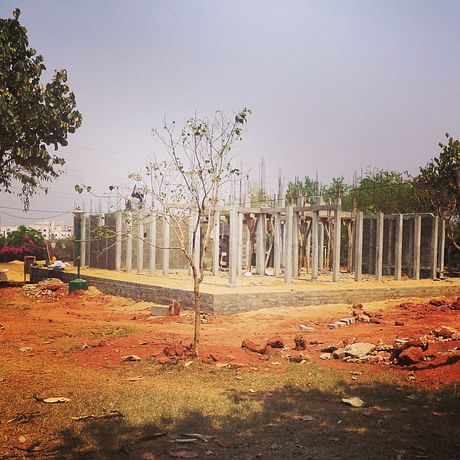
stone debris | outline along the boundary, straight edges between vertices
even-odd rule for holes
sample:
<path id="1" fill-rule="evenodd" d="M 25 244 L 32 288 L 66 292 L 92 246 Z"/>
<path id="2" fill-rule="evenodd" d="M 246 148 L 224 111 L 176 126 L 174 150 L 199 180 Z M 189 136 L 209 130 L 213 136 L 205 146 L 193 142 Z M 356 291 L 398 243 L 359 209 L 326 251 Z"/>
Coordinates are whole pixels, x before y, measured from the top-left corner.
<path id="1" fill-rule="evenodd" d="M 440 326 L 442 327 L 437 328 L 432 331 L 432 334 L 436 337 L 446 339 L 452 339 L 454 340 L 459 338 L 460 337 L 458 331 L 454 328 L 446 326 Z"/>
<path id="2" fill-rule="evenodd" d="M 438 307 L 446 305 L 445 300 L 439 299 L 431 299 L 429 302 L 430 305 L 436 306 Z"/>
<path id="3" fill-rule="evenodd" d="M 178 316 L 180 315 L 181 307 L 180 302 L 179 302 L 175 299 L 173 299 L 169 305 L 168 310 L 168 316 Z"/>
<path id="4" fill-rule="evenodd" d="M 301 333 L 297 334 L 295 338 L 294 337 L 295 349 L 297 351 L 301 351 L 306 349 L 306 343 L 305 338 Z"/>
<path id="5" fill-rule="evenodd" d="M 37 284 L 25 284 L 22 288 L 22 292 L 28 297 L 32 297 L 38 299 L 55 300 L 59 299 L 64 296 L 68 294 L 68 285 L 60 280 L 56 278 L 49 278 L 42 280 Z"/>
<path id="6" fill-rule="evenodd" d="M 265 345 L 256 344 L 256 343 L 249 340 L 243 340 L 243 341 L 240 347 L 259 354 L 265 354 L 267 351 L 267 346 Z"/>
<path id="7" fill-rule="evenodd" d="M 416 364 L 425 360 L 425 354 L 423 350 L 419 347 L 409 347 L 404 350 L 399 354 L 397 358 L 398 364 L 403 365 L 407 365 Z"/>
<path id="8" fill-rule="evenodd" d="M 301 332 L 311 333 L 315 332 L 315 328 L 311 326 L 307 326 L 302 324 L 299 324 L 298 327 Z"/>
<path id="9" fill-rule="evenodd" d="M 332 353 L 323 353 L 320 355 L 320 359 L 325 360 L 330 360 L 332 357 Z"/>
<path id="10" fill-rule="evenodd" d="M 266 345 L 272 348 L 278 349 L 282 349 L 285 346 L 282 339 L 280 337 L 276 336 L 277 337 L 273 337 L 268 340 Z"/>

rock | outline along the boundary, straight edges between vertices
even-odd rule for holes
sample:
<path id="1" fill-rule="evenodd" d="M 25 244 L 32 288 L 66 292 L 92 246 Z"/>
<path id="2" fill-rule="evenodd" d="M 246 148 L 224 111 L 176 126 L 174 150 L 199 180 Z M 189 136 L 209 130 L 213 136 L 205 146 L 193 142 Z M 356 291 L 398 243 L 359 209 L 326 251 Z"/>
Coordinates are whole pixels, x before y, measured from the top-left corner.
<path id="1" fill-rule="evenodd" d="M 315 328 L 310 326 L 302 325 L 304 324 L 299 324 L 298 327 L 301 332 L 312 333 L 315 331 Z"/>
<path id="2" fill-rule="evenodd" d="M 305 361 L 305 357 L 301 356 L 291 356 L 290 358 L 289 356 L 289 361 L 295 363 L 303 363 L 301 362 Z"/>
<path id="3" fill-rule="evenodd" d="M 323 353 L 320 355 L 320 359 L 324 360 L 328 360 L 331 359 L 332 355 L 331 353 Z"/>
<path id="4" fill-rule="evenodd" d="M 303 335 L 299 333 L 294 339 L 295 345 L 295 350 L 298 351 L 305 350 L 306 348 L 306 343 L 305 339 Z"/>
<path id="5" fill-rule="evenodd" d="M 171 316 L 179 316 L 180 314 L 181 306 L 179 302 L 175 299 L 173 299 L 169 305 L 168 310 L 168 315 Z"/>
<path id="6" fill-rule="evenodd" d="M 451 303 L 450 308 L 454 310 L 460 310 L 460 298 L 458 298 L 453 302 Z"/>
<path id="7" fill-rule="evenodd" d="M 344 349 L 346 356 L 349 356 L 353 358 L 361 358 L 366 355 L 375 350 L 376 346 L 374 344 L 370 343 L 363 342 L 359 342 L 353 344 L 347 345 Z"/>
<path id="8" fill-rule="evenodd" d="M 333 346 L 330 346 L 326 347 L 322 349 L 321 348 L 321 352 L 326 353 L 332 353 L 337 350 L 337 347 Z"/>
<path id="9" fill-rule="evenodd" d="M 398 357 L 397 360 L 400 365 L 409 365 L 418 363 L 424 360 L 425 355 L 423 351 L 420 347 L 409 347 L 401 352 Z"/>
<path id="10" fill-rule="evenodd" d="M 345 349 L 346 348 L 340 348 L 336 350 L 332 353 L 333 358 L 336 359 L 342 359 L 346 356 Z"/>
<path id="11" fill-rule="evenodd" d="M 370 322 L 370 318 L 367 314 L 361 313 L 356 315 L 356 321 L 366 322 L 368 323 Z"/>
<path id="12" fill-rule="evenodd" d="M 454 328 L 446 326 L 442 326 L 440 327 L 435 329 L 431 332 L 437 337 L 439 337 L 451 339 L 456 339 L 458 336 L 458 331 Z"/>
<path id="13" fill-rule="evenodd" d="M 265 354 L 267 350 L 266 351 L 267 347 L 266 345 L 263 346 L 255 343 L 249 340 L 243 340 L 241 347 L 259 354 Z"/>
<path id="14" fill-rule="evenodd" d="M 395 326 L 404 326 L 405 323 L 402 321 L 395 321 Z"/>
<path id="15" fill-rule="evenodd" d="M 351 406 L 357 408 L 362 407 L 366 404 L 365 403 L 361 398 L 357 397 L 352 397 L 348 398 L 343 398 L 341 401 L 345 404 L 347 404 Z"/>
<path id="16" fill-rule="evenodd" d="M 445 305 L 445 301 L 440 299 L 431 299 L 429 303 L 430 305 L 437 306 L 437 307 Z"/>
<path id="17" fill-rule="evenodd" d="M 280 337 L 276 336 L 271 338 L 267 341 L 267 346 L 269 346 L 272 348 L 277 348 L 279 349 L 284 348 L 284 344 L 282 339 Z"/>
<path id="18" fill-rule="evenodd" d="M 170 358 L 174 358 L 176 357 L 181 358 L 185 356 L 187 352 L 187 348 L 185 347 L 181 344 L 168 344 L 164 347 L 163 351 L 164 355 L 170 357 Z"/>

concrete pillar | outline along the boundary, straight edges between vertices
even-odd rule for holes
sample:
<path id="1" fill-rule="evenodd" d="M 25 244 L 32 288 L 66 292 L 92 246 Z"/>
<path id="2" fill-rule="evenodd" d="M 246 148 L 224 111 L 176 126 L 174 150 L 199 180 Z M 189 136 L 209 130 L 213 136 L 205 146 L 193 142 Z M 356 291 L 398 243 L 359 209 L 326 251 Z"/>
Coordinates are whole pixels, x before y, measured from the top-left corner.
<path id="1" fill-rule="evenodd" d="M 311 239 L 312 224 L 310 220 L 309 224 L 309 228 L 307 229 L 306 246 L 306 271 L 308 274 L 311 270 L 311 243 L 312 237 Z"/>
<path id="2" fill-rule="evenodd" d="M 237 226 L 238 214 L 237 210 L 233 205 L 230 211 L 230 222 L 229 249 L 229 253 L 228 257 L 229 259 L 229 285 L 235 285 L 237 280 L 237 249 L 237 238 L 238 224 Z"/>
<path id="3" fill-rule="evenodd" d="M 292 273 L 294 277 L 299 276 L 299 256 L 298 252 L 299 246 L 298 237 L 299 217 L 298 212 L 293 212 L 292 245 Z"/>
<path id="4" fill-rule="evenodd" d="M 80 254 L 80 266 L 85 268 L 86 264 L 86 231 L 87 217 L 86 215 L 82 215 L 81 220 L 81 233 Z"/>
<path id="5" fill-rule="evenodd" d="M 312 272 L 312 280 L 318 279 L 318 231 L 319 211 L 313 211 L 312 216 L 311 230 L 312 252 L 312 260 L 311 264 Z"/>
<path id="6" fill-rule="evenodd" d="M 133 221 L 132 212 L 128 210 L 126 217 L 126 229 L 127 233 L 126 250 L 126 259 L 125 268 L 127 272 L 133 271 L 132 270 L 132 249 L 133 251 L 132 242 L 132 233 Z"/>
<path id="7" fill-rule="evenodd" d="M 169 268 L 170 234 L 169 216 L 164 216 L 163 221 L 163 248 L 162 252 L 163 258 L 163 266 L 162 270 L 163 276 L 169 276 Z"/>
<path id="8" fill-rule="evenodd" d="M 388 245 L 386 255 L 388 271 L 388 273 L 391 273 L 392 262 L 393 246 L 393 219 L 389 219 L 388 224 Z"/>
<path id="9" fill-rule="evenodd" d="M 279 212 L 276 212 L 274 216 L 274 249 L 273 247 L 274 253 L 274 275 L 279 276 L 281 272 L 281 217 Z"/>
<path id="10" fill-rule="evenodd" d="M 354 256 L 354 263 L 355 281 L 361 281 L 362 277 L 362 257 L 363 235 L 363 214 L 361 211 L 356 213 L 355 228 Z"/>
<path id="11" fill-rule="evenodd" d="M 384 215 L 381 211 L 377 216 L 376 229 L 376 239 L 375 258 L 376 262 L 375 267 L 375 273 L 377 280 L 381 280 L 383 271 L 383 258 L 384 236 Z"/>
<path id="12" fill-rule="evenodd" d="M 438 216 L 434 216 L 432 222 L 432 227 L 431 250 L 431 275 L 433 279 L 437 279 L 437 267 L 438 245 L 438 234 L 439 220 Z"/>
<path id="13" fill-rule="evenodd" d="M 368 251 L 368 274 L 372 273 L 372 269 L 374 265 L 374 271 L 375 269 L 374 258 L 375 254 L 375 239 L 376 241 L 375 234 L 375 230 L 376 224 L 374 219 L 370 218 L 369 220 L 368 218 L 368 227 L 369 231 L 368 238 L 369 242 Z"/>
<path id="14" fill-rule="evenodd" d="M 257 216 L 256 241 L 256 274 L 264 276 L 265 272 L 265 223 L 266 215 L 262 213 Z"/>
<path id="15" fill-rule="evenodd" d="M 216 211 L 215 218 L 215 224 L 213 230 L 213 247 L 212 251 L 213 263 L 213 275 L 216 276 L 219 274 L 220 268 L 219 262 L 220 254 L 220 249 L 219 245 L 220 241 L 220 213 Z"/>
<path id="16" fill-rule="evenodd" d="M 293 215 L 293 209 L 292 205 L 288 205 L 286 211 L 285 234 L 284 259 L 284 283 L 291 283 L 292 279 L 292 253 Z"/>
<path id="17" fill-rule="evenodd" d="M 144 260 L 143 262 L 144 248 L 144 219 L 143 212 L 140 210 L 138 214 L 138 233 L 137 256 L 137 272 L 140 273 L 143 271 L 143 266 Z"/>
<path id="18" fill-rule="evenodd" d="M 323 222 L 320 221 L 318 224 L 318 244 L 319 248 L 318 255 L 318 264 L 319 270 L 321 273 L 321 271 L 324 267 L 324 226 Z"/>
<path id="19" fill-rule="evenodd" d="M 200 268 L 201 248 L 201 227 L 202 226 L 198 225 L 195 235 L 195 245 L 194 262 L 197 272 L 200 273 L 201 267 Z M 195 219 L 197 219 L 197 215 L 195 215 Z"/>
<path id="20" fill-rule="evenodd" d="M 341 246 L 341 209 L 340 204 L 334 212 L 334 224 L 333 247 L 333 268 L 332 266 L 333 274 L 333 280 L 334 282 L 338 281 L 340 274 L 340 268 Z"/>
<path id="21" fill-rule="evenodd" d="M 416 215 L 414 219 L 414 230 L 413 243 L 414 247 L 413 254 L 413 278 L 419 281 L 420 277 L 420 267 L 421 245 L 421 237 L 422 219 L 420 215 Z"/>
<path id="22" fill-rule="evenodd" d="M 238 276 L 242 275 L 243 267 L 243 219 L 244 217 L 242 213 L 238 213 L 237 227 L 237 245 L 238 247 L 237 252 L 238 250 L 237 257 L 237 274 Z"/>
<path id="23" fill-rule="evenodd" d="M 396 222 L 395 255 L 395 264 L 394 277 L 397 281 L 401 279 L 402 262 L 402 258 L 403 252 L 402 253 L 403 239 L 403 214 L 399 214 L 396 218 Z"/>
<path id="24" fill-rule="evenodd" d="M 439 246 L 439 252 L 438 257 L 440 277 L 443 277 L 444 267 L 444 261 L 445 243 L 446 231 L 445 227 L 446 223 L 444 219 L 440 219 L 440 228 L 439 233 L 440 231 Z"/>
<path id="25" fill-rule="evenodd" d="M 149 235 L 149 271 L 151 275 L 155 274 L 156 268 L 156 214 L 153 212 L 150 218 Z"/>

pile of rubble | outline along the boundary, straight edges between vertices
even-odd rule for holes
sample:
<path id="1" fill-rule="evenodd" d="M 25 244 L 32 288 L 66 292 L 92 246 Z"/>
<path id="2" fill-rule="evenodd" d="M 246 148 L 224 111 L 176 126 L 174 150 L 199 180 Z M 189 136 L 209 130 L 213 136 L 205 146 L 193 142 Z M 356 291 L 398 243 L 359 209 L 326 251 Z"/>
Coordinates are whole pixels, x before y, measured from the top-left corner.
<path id="1" fill-rule="evenodd" d="M 68 293 L 68 285 L 60 280 L 56 278 L 49 278 L 42 280 L 37 284 L 27 284 L 22 287 L 22 291 L 26 296 L 35 298 L 36 299 L 55 300 L 59 299 L 64 296 Z"/>

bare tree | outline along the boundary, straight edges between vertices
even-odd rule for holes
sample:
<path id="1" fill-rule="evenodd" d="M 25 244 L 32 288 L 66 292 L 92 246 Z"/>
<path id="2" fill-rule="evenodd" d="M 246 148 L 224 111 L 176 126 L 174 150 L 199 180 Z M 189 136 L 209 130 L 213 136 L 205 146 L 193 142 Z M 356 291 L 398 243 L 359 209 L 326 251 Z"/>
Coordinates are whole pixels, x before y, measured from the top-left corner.
<path id="1" fill-rule="evenodd" d="M 213 229 L 216 224 L 216 215 L 224 185 L 240 172 L 232 166 L 233 154 L 232 150 L 236 143 L 242 140 L 242 134 L 251 110 L 244 108 L 231 119 L 222 112 L 217 111 L 212 119 L 203 119 L 195 116 L 187 120 L 183 128 L 178 129 L 175 122 L 165 123 L 162 130 L 154 130 L 154 135 L 159 138 L 166 151 L 167 159 L 162 161 L 153 161 L 147 167 L 147 174 L 150 179 L 150 191 L 152 195 L 152 204 L 158 216 L 167 221 L 178 242 L 178 247 L 185 256 L 190 266 L 193 278 L 194 302 L 194 330 L 193 355 L 198 357 L 200 346 L 200 318 L 201 308 L 200 287 L 204 277 L 204 261 L 209 245 Z"/>

